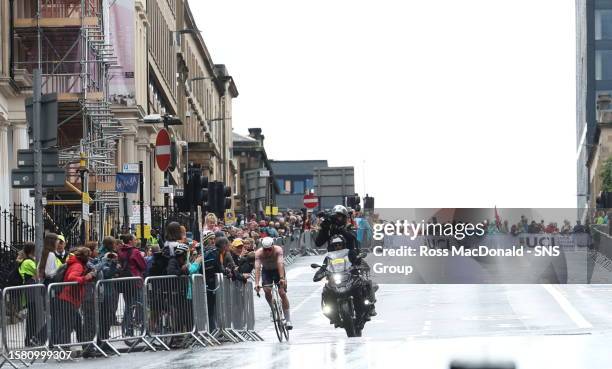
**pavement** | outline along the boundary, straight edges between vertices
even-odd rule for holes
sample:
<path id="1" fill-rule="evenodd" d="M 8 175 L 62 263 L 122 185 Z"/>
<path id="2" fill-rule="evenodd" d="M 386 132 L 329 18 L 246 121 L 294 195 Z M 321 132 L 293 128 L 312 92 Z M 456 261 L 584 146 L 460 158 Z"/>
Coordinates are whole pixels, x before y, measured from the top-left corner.
<path id="1" fill-rule="evenodd" d="M 264 298 L 255 298 L 256 328 L 265 341 L 179 351 L 133 353 L 106 359 L 81 359 L 70 362 L 41 364 L 40 367 L 61 368 L 193 368 L 388 368 L 392 365 L 405 368 L 438 369 L 448 368 L 453 359 L 472 363 L 514 363 L 519 369 L 566 368 L 612 368 L 610 349 L 612 341 L 612 286 L 606 285 L 422 285 L 382 284 L 378 293 L 377 316 L 367 323 L 361 338 L 347 338 L 343 330 L 333 328 L 320 311 L 320 292 L 323 284 L 312 282 L 313 270 L 309 267 L 310 263 L 321 261 L 322 257 L 301 257 L 287 270 L 288 285 L 294 329 L 290 334 L 290 342 L 278 343 Z"/>

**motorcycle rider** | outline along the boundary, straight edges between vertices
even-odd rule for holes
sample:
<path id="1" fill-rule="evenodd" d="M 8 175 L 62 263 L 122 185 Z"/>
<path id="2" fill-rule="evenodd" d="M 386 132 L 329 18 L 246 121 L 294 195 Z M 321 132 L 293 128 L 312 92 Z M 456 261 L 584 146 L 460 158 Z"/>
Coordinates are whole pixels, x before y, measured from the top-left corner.
<path id="1" fill-rule="evenodd" d="M 365 261 L 357 257 L 359 254 L 359 245 L 357 241 L 356 233 L 351 223 L 348 222 L 348 209 L 340 204 L 333 207 L 331 216 L 325 217 L 320 226 L 320 229 L 316 238 L 315 243 L 318 248 L 328 242 L 328 252 L 339 250 L 345 248 L 349 250 L 349 259 L 353 264 L 361 266 L 369 270 L 369 267 Z M 365 295 L 368 296 L 371 304 L 370 316 L 376 316 L 375 304 L 376 300 L 375 295 L 376 286 L 368 279 L 366 285 Z M 317 281 L 323 278 L 326 266 L 325 263 L 315 275 L 313 280 Z M 325 295 L 323 295 L 324 300 L 325 302 Z"/>

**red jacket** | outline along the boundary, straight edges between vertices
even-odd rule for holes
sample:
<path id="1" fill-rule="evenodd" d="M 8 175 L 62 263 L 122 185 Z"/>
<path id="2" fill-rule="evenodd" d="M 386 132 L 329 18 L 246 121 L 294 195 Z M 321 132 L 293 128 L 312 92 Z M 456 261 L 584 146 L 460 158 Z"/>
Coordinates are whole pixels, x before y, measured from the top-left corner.
<path id="1" fill-rule="evenodd" d="M 77 308 L 79 308 L 84 295 L 84 288 L 83 284 L 87 282 L 85 279 L 86 271 L 86 264 L 73 255 L 69 255 L 66 263 L 68 266 L 64 276 L 64 282 L 78 282 L 78 286 L 65 286 L 59 296 L 59 299 L 70 303 Z"/>

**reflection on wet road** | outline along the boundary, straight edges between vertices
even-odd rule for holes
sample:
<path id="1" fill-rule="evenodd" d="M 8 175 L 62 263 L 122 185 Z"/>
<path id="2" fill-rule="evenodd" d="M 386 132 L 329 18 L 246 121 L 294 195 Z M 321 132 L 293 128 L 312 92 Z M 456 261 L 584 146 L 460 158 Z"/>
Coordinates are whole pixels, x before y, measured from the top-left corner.
<path id="1" fill-rule="evenodd" d="M 270 319 L 270 314 L 263 298 L 255 301 L 257 329 L 267 341 L 193 350 L 153 353 L 134 353 L 116 358 L 80 361 L 76 363 L 51 364 L 47 367 L 85 367 L 98 368 L 102 365 L 114 368 L 202 368 L 387 368 L 391 366 L 407 368 L 448 368 L 451 361 L 457 359 L 476 361 L 514 361 L 520 369 L 563 368 L 610 368 L 612 334 L 612 287 L 603 285 L 382 285 L 378 293 L 378 316 L 366 325 L 362 338 L 347 338 L 343 330 L 333 328 L 320 312 L 320 293 L 322 284 L 312 282 L 311 262 L 320 262 L 320 257 L 300 258 L 288 271 L 289 294 L 292 306 L 292 319 L 294 326 L 289 343 L 278 343 Z"/>

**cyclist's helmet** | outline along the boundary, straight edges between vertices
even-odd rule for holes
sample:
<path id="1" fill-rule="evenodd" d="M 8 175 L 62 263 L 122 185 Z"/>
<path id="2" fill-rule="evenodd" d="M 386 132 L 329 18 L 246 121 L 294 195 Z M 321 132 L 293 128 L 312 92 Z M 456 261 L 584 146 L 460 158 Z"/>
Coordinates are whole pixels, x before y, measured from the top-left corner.
<path id="1" fill-rule="evenodd" d="M 329 240 L 329 244 L 332 250 L 340 250 L 344 249 L 346 245 L 346 241 L 344 237 L 341 235 L 335 235 Z"/>
<path id="2" fill-rule="evenodd" d="M 266 237 L 262 239 L 262 246 L 264 249 L 268 249 L 272 247 L 274 242 L 272 238 L 270 237 Z"/>
<path id="3" fill-rule="evenodd" d="M 180 244 L 177 245 L 175 249 L 175 255 L 178 256 L 184 255 L 188 252 L 189 248 L 188 245 L 180 243 Z"/>

